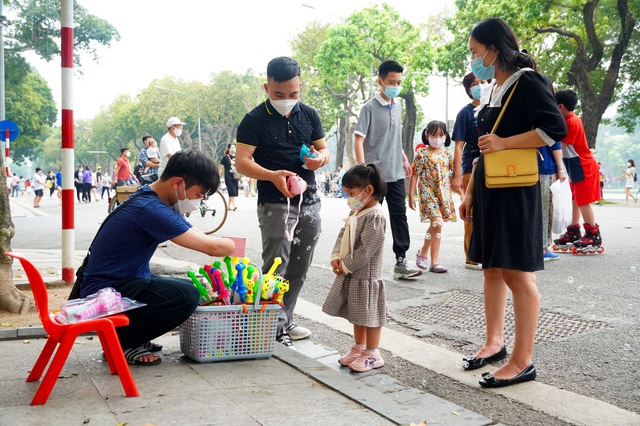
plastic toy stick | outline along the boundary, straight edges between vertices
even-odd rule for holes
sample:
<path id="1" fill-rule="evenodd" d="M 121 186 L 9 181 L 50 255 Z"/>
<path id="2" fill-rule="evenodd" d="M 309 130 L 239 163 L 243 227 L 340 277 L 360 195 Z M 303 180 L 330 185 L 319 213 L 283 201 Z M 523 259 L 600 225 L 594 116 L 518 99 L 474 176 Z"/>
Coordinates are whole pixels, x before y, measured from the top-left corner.
<path id="1" fill-rule="evenodd" d="M 230 305 L 229 296 L 230 294 L 222 279 L 222 273 L 220 269 L 214 269 L 212 272 L 215 280 L 218 286 L 218 292 L 219 296 L 223 301 L 226 305 Z"/>
<path id="2" fill-rule="evenodd" d="M 212 270 L 211 265 L 207 265 L 202 266 L 204 267 L 200 269 L 200 273 L 205 276 L 212 286 L 213 290 L 217 292 L 219 291 L 217 281 L 216 283 L 211 273 Z"/>
<path id="3" fill-rule="evenodd" d="M 275 273 L 275 271 L 282 262 L 282 260 L 280 257 L 276 257 L 275 259 L 274 257 L 273 263 L 271 267 L 267 273 L 264 278 L 266 279 L 268 277 L 273 277 Z"/>
<path id="4" fill-rule="evenodd" d="M 260 290 L 260 278 L 259 274 L 257 270 L 253 265 L 249 265 L 246 270 L 247 270 L 247 277 L 246 282 L 249 287 L 248 281 L 252 282 L 251 283 L 251 287 L 253 290 L 253 295 L 257 295 Z M 254 303 L 253 302 L 248 303 Z"/>
<path id="5" fill-rule="evenodd" d="M 208 296 L 213 300 L 217 297 L 217 293 L 214 291 L 213 287 L 213 283 L 209 274 L 205 271 L 204 267 L 199 269 L 200 274 L 204 276 L 206 280 L 205 281 L 205 287 L 207 291 Z"/>
<path id="6" fill-rule="evenodd" d="M 245 265 L 242 263 L 238 263 L 235 268 L 237 272 L 235 281 L 232 286 L 232 290 L 239 296 L 241 304 L 246 302 L 247 289 L 243 280 L 243 270 L 245 269 Z"/>
<path id="7" fill-rule="evenodd" d="M 188 271 L 187 275 L 191 278 L 192 282 L 199 292 L 202 299 L 203 297 L 203 299 L 208 302 L 212 302 L 208 295 L 206 288 L 202 286 L 200 282 L 197 278 L 194 271 Z"/>
<path id="8" fill-rule="evenodd" d="M 232 285 L 235 281 L 236 277 L 235 275 L 231 257 L 227 256 L 226 255 L 223 259 L 223 260 L 227 267 L 228 275 L 228 281 L 229 285 Z"/>
<path id="9" fill-rule="evenodd" d="M 230 284 L 227 278 L 225 273 L 222 270 L 220 261 L 214 261 L 212 265 L 213 268 L 221 271 L 221 280 L 222 278 L 224 284 L 227 289 L 230 287 Z"/>

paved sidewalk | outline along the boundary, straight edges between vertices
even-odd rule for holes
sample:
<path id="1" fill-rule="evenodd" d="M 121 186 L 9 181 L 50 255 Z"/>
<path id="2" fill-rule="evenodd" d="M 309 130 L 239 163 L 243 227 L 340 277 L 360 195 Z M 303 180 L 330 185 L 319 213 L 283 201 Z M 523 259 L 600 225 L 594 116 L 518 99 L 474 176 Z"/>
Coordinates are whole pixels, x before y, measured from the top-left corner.
<path id="1" fill-rule="evenodd" d="M 406 386 L 379 372 L 356 374 L 329 360 L 339 357 L 336 351 L 307 341 L 296 342 L 297 352 L 277 344 L 273 358 L 198 364 L 181 355 L 178 333 L 169 333 L 156 340 L 164 346 L 162 365 L 150 367 L 130 367 L 141 396 L 127 399 L 118 379 L 110 375 L 96 336 L 84 336 L 79 338 L 46 405 L 38 407 L 28 406 L 40 382 L 24 383 L 28 374 L 45 342 L 42 328 L 24 328 L 11 330 L 0 330 L 0 388 L 0 425 L 62 425 L 87 423 L 92 425 L 141 424 L 170 425 L 384 425 L 420 423 L 450 425 L 492 425 L 492 420 L 437 397 Z M 59 250 L 23 250 L 15 249 L 49 274 L 43 275 L 48 282 L 59 280 Z M 151 270 L 180 273 L 191 267 L 189 263 L 154 256 Z M 14 264 L 14 277 L 21 275 L 19 264 Z M 81 260 L 85 253 L 77 252 L 75 258 Z"/>

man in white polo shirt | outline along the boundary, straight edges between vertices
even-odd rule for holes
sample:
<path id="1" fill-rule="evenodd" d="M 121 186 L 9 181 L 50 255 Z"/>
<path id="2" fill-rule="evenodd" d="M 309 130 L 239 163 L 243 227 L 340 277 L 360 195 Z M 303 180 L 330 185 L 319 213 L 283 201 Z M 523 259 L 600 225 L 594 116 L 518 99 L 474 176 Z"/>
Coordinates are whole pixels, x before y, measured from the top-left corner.
<path id="1" fill-rule="evenodd" d="M 168 132 L 162 137 L 160 144 L 161 162 L 158 171 L 158 176 L 160 177 L 170 157 L 175 153 L 182 150 L 178 137 L 181 136 L 183 124 L 179 118 L 175 117 L 172 117 L 168 119 L 166 126 L 168 128 Z"/>

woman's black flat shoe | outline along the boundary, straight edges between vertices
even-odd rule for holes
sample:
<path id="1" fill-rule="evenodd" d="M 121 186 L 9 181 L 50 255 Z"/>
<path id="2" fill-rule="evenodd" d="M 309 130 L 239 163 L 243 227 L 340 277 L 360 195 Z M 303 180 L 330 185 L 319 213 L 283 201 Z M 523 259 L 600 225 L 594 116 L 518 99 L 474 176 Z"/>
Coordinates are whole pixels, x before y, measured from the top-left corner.
<path id="1" fill-rule="evenodd" d="M 507 355 L 507 350 L 504 344 L 500 351 L 488 357 L 482 358 L 478 358 L 470 356 L 463 357 L 463 368 L 466 370 L 474 370 L 482 367 L 491 362 L 500 360 L 504 359 Z"/>
<path id="2" fill-rule="evenodd" d="M 512 385 L 529 381 L 535 380 L 537 373 L 533 363 L 524 370 L 516 376 L 510 379 L 500 379 L 496 378 L 489 373 L 488 372 L 482 373 L 483 378 L 478 382 L 482 387 L 489 388 L 495 388 L 504 387 Z"/>

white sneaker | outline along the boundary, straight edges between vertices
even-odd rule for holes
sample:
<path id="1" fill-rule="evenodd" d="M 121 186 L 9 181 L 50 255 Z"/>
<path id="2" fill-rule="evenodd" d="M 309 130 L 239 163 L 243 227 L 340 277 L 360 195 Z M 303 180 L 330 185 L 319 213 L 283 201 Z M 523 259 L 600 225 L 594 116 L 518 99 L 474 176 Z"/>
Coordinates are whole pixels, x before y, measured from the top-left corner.
<path id="1" fill-rule="evenodd" d="M 482 264 L 469 261 L 466 261 L 465 263 L 465 267 L 466 269 L 477 270 L 482 270 Z"/>
<path id="2" fill-rule="evenodd" d="M 394 275 L 396 279 L 414 279 L 422 275 L 422 271 L 419 269 L 414 269 L 408 265 L 407 259 L 399 259 L 394 267 Z"/>
<path id="3" fill-rule="evenodd" d="M 286 328 L 286 333 L 290 336 L 291 340 L 301 340 L 310 337 L 313 333 L 308 329 L 304 327 L 299 326 L 293 322 Z"/>

